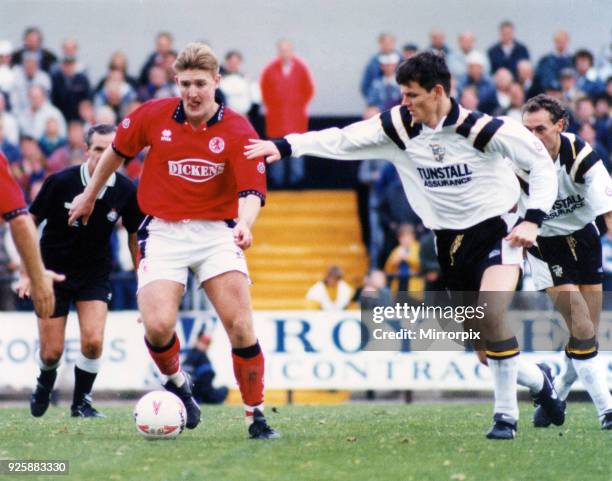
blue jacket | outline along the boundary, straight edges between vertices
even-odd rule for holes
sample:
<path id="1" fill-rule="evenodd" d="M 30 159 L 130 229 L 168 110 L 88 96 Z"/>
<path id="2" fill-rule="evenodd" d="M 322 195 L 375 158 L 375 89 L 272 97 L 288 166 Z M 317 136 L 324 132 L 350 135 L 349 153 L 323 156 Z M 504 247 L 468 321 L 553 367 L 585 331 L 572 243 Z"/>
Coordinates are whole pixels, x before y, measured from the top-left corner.
<path id="1" fill-rule="evenodd" d="M 491 70 L 491 74 L 495 73 L 500 68 L 508 68 L 515 78 L 517 74 L 517 65 L 520 60 L 529 60 L 529 53 L 526 47 L 522 44 L 515 41 L 509 56 L 506 56 L 502 48 L 501 43 L 497 43 L 488 50 L 488 54 Z"/>

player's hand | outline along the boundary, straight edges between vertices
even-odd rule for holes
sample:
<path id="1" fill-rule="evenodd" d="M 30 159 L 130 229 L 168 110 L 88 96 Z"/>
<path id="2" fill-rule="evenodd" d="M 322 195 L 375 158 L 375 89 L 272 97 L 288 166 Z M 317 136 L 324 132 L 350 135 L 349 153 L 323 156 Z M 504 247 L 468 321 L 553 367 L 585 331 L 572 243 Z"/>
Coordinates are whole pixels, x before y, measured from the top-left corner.
<path id="1" fill-rule="evenodd" d="M 250 144 L 245 146 L 245 155 L 248 159 L 252 159 L 263 156 L 267 163 L 272 163 L 281 159 L 280 152 L 273 142 L 259 139 L 249 139 Z"/>
<path id="2" fill-rule="evenodd" d="M 505 239 L 509 241 L 512 247 L 524 247 L 528 248 L 533 246 L 539 232 L 539 228 L 537 224 L 527 221 L 523 221 L 512 229 L 509 235 Z"/>
<path id="3" fill-rule="evenodd" d="M 93 199 L 84 192 L 75 197 L 72 202 L 69 212 L 68 224 L 71 225 L 75 224 L 78 219 L 82 219 L 83 225 L 87 225 L 89 218 L 95 207 L 95 198 Z"/>
<path id="4" fill-rule="evenodd" d="M 46 269 L 41 281 L 38 282 L 30 281 L 30 293 L 37 315 L 42 318 L 49 318 L 53 313 L 55 306 L 55 298 L 53 288 L 53 282 L 61 282 L 65 280 L 65 276 Z"/>
<path id="5" fill-rule="evenodd" d="M 250 228 L 244 223 L 238 222 L 233 230 L 234 240 L 237 246 L 244 250 L 248 249 L 252 244 L 253 238 Z"/>

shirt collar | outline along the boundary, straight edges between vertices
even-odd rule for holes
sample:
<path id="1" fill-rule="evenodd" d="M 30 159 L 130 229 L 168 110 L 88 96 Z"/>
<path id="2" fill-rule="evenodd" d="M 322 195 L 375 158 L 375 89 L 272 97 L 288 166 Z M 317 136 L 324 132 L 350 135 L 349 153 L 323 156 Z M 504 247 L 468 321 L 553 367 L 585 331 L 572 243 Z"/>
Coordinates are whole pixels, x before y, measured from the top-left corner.
<path id="1" fill-rule="evenodd" d="M 458 120 L 459 116 L 460 109 L 458 104 L 455 99 L 451 97 L 451 108 L 445 119 L 443 123 L 443 127 L 451 126 L 456 124 Z"/>
<path id="2" fill-rule="evenodd" d="M 81 180 L 84 187 L 85 187 L 90 183 L 91 179 L 88 168 L 88 163 L 86 162 L 81 164 L 80 171 Z M 116 174 L 112 173 L 110 177 L 107 180 L 105 184 L 105 188 L 100 191 L 97 198 L 101 198 L 104 194 L 107 187 L 113 187 L 116 182 Z"/>
<path id="3" fill-rule="evenodd" d="M 219 101 L 219 107 L 215 113 L 206 123 L 205 129 L 208 128 L 222 120 L 224 115 L 225 105 Z M 172 117 L 177 123 L 182 124 L 187 122 L 186 114 L 184 108 L 182 100 L 180 100 L 174 112 Z"/>

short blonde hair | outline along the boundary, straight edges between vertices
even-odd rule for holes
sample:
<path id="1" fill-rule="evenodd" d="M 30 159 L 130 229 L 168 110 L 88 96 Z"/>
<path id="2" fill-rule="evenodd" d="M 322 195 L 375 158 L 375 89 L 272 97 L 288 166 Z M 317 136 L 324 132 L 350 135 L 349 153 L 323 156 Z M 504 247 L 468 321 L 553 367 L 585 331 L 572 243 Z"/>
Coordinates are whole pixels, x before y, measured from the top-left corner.
<path id="1" fill-rule="evenodd" d="M 212 50 L 207 44 L 199 42 L 193 42 L 186 45 L 186 47 L 181 51 L 173 65 L 175 72 L 179 72 L 187 70 L 203 70 L 215 75 L 219 73 L 219 62 L 216 56 Z"/>

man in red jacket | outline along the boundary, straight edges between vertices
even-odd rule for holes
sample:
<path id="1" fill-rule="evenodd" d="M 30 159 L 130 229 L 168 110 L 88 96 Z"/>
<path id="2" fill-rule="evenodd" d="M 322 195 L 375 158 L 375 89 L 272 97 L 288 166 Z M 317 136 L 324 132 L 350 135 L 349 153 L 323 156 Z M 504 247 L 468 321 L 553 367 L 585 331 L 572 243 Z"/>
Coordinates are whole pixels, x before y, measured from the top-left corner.
<path id="1" fill-rule="evenodd" d="M 263 103 L 266 109 L 266 134 L 269 138 L 282 137 L 290 133 L 305 133 L 308 129 L 308 122 L 307 107 L 314 94 L 314 84 L 309 69 L 303 60 L 294 55 L 293 46 L 289 40 L 283 39 L 277 43 L 278 56 L 265 67 L 260 80 Z M 270 178 L 277 187 L 300 184 L 304 177 L 304 163 L 302 158 L 289 162 L 285 160 L 269 166 Z M 285 171 L 288 170 L 288 179 Z"/>

